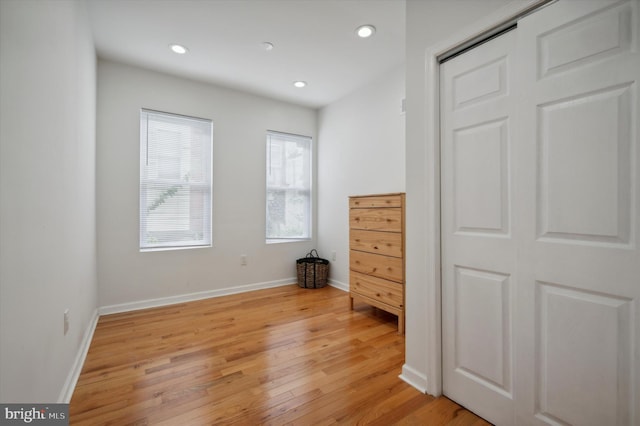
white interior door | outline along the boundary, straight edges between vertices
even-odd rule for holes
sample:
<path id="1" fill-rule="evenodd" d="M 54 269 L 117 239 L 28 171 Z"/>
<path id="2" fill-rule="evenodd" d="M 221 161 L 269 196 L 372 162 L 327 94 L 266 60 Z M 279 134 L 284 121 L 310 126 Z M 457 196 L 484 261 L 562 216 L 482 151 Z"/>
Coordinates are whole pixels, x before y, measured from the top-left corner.
<path id="1" fill-rule="evenodd" d="M 561 424 L 584 425 L 640 425 L 640 416 L 640 190 L 638 168 L 640 161 L 638 84 L 640 80 L 638 1 L 614 1 L 562 0 L 523 19 L 518 25 L 518 49 L 522 56 L 518 71 L 522 81 L 522 96 L 519 103 L 518 152 L 514 166 L 521 190 L 516 205 L 522 233 L 518 265 L 516 343 L 518 423 Z"/>
<path id="2" fill-rule="evenodd" d="M 441 116 L 442 226 L 443 388 L 444 394 L 495 423 L 513 424 L 514 358 L 513 322 L 516 275 L 517 224 L 512 219 L 512 201 L 515 189 L 512 181 L 514 109 L 513 74 L 516 33 L 511 31 L 441 65 Z"/>
<path id="3" fill-rule="evenodd" d="M 443 387 L 445 394 L 496 424 L 640 425 L 640 257 L 640 139 L 638 85 L 640 78 L 638 1 L 562 0 L 518 21 L 519 28 L 441 65 L 442 270 L 443 326 Z"/>

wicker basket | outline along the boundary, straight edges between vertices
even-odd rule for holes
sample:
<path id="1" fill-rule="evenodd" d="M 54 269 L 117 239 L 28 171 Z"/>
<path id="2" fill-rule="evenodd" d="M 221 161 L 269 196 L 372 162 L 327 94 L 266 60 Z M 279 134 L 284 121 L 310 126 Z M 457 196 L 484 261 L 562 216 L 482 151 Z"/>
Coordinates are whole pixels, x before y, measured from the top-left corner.
<path id="1" fill-rule="evenodd" d="M 314 249 L 303 258 L 297 259 L 296 263 L 298 282 L 299 287 L 304 288 L 321 288 L 326 286 L 328 278 L 329 268 L 329 261 L 319 257 L 316 250 Z"/>

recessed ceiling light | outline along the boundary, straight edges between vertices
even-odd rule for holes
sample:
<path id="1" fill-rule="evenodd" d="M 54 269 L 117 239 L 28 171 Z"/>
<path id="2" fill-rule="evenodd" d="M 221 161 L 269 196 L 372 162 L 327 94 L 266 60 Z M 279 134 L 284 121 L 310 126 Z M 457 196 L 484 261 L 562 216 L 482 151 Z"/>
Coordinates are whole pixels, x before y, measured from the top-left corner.
<path id="1" fill-rule="evenodd" d="M 302 88 L 306 86 L 308 84 L 304 81 L 295 81 L 293 84 L 294 86 L 298 88 Z"/>
<path id="2" fill-rule="evenodd" d="M 188 49 L 184 46 L 177 44 L 172 44 L 168 47 L 175 53 L 180 54 L 184 54 L 188 52 Z"/>
<path id="3" fill-rule="evenodd" d="M 274 46 L 274 44 L 270 42 L 265 42 L 267 41 L 263 42 L 262 41 L 262 46 L 265 51 L 269 51 L 273 50 Z"/>
<path id="4" fill-rule="evenodd" d="M 359 27 L 356 30 L 357 35 L 362 38 L 367 38 L 371 36 L 375 33 L 376 29 L 373 25 L 363 25 Z"/>

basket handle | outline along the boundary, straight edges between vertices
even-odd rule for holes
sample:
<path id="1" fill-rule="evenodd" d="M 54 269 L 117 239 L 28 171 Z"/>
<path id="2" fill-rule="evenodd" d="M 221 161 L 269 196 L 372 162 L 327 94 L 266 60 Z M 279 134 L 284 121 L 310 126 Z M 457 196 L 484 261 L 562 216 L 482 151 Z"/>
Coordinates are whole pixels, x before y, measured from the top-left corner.
<path id="1" fill-rule="evenodd" d="M 312 249 L 309 253 L 307 253 L 306 257 L 309 258 L 320 258 L 320 257 L 316 249 Z M 315 251 L 315 256 L 314 254 Z"/>

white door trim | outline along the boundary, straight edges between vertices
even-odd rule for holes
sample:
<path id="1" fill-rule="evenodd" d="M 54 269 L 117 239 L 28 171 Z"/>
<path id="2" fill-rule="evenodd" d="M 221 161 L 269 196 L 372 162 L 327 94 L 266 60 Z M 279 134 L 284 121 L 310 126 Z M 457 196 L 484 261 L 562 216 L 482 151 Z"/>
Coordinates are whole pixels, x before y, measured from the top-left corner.
<path id="1" fill-rule="evenodd" d="M 422 237 L 425 242 L 426 252 L 417 254 L 422 260 L 421 264 L 407 265 L 414 268 L 414 277 L 425 284 L 425 298 L 422 304 L 426 312 L 424 344 L 427 360 L 424 376 L 409 364 L 404 364 L 401 378 L 418 389 L 435 396 L 442 395 L 442 353 L 441 290 L 440 194 L 440 161 L 439 70 L 439 57 L 503 24 L 533 7 L 547 2 L 547 0 L 518 0 L 511 2 L 494 13 L 459 31 L 452 36 L 426 49 L 425 56 L 425 109 L 424 126 L 426 130 L 424 168 L 427 172 L 422 182 L 426 210 L 411 215 L 424 221 L 424 233 Z"/>

